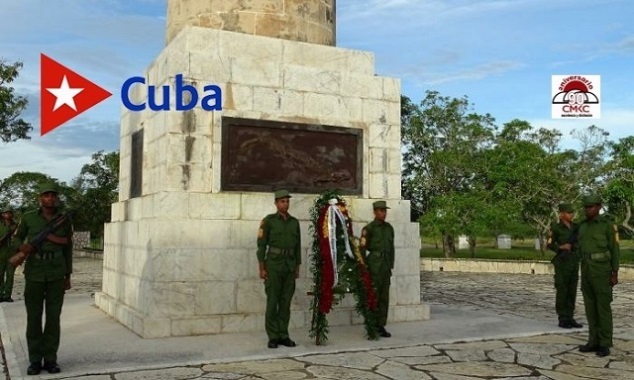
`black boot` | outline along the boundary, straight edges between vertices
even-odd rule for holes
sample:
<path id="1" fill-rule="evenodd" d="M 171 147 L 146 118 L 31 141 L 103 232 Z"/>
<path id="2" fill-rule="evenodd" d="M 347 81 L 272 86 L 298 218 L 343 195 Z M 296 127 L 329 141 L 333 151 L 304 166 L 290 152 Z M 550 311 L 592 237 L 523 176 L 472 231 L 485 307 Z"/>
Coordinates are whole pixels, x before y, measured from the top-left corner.
<path id="1" fill-rule="evenodd" d="M 391 334 L 387 331 L 386 330 L 384 326 L 380 326 L 378 330 L 379 336 L 387 338 L 391 337 Z"/>
<path id="2" fill-rule="evenodd" d="M 31 375 L 31 376 L 35 375 L 39 375 L 41 371 L 42 367 L 41 362 L 31 362 L 28 368 L 27 369 L 27 375 Z"/>
<path id="3" fill-rule="evenodd" d="M 61 370 L 59 366 L 56 362 L 57 361 L 44 361 L 44 367 L 49 373 L 53 374 L 61 372 Z"/>
<path id="4" fill-rule="evenodd" d="M 579 346 L 579 351 L 582 352 L 595 352 L 599 350 L 599 346 L 597 345 L 593 345 L 587 344 L 585 345 Z"/>
<path id="5" fill-rule="evenodd" d="M 609 355 L 610 355 L 610 349 L 607 347 L 605 347 L 599 346 L 598 351 L 597 349 L 596 355 L 600 357 L 605 357 Z"/>
<path id="6" fill-rule="evenodd" d="M 573 329 L 574 328 L 582 328 L 583 326 L 583 325 L 577 322 L 577 321 L 573 319 L 572 318 L 569 322 Z"/>

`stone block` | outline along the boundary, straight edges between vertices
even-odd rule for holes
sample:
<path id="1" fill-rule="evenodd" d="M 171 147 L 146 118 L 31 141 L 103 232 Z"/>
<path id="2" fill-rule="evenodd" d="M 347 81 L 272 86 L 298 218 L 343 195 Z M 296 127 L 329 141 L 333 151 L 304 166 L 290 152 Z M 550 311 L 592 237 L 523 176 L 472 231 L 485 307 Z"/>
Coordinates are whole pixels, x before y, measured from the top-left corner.
<path id="1" fill-rule="evenodd" d="M 395 276 L 391 288 L 395 289 L 395 296 L 391 301 L 398 305 L 413 305 L 420 304 L 421 299 L 420 294 L 420 272 L 412 275 L 407 275 Z"/>
<path id="2" fill-rule="evenodd" d="M 395 102 L 400 102 L 401 94 L 402 94 L 401 89 L 401 82 L 399 78 L 381 77 L 383 84 L 383 94 L 382 99 L 386 101 Z"/>
<path id="3" fill-rule="evenodd" d="M 206 317 L 190 318 L 173 320 L 171 323 L 171 336 L 185 336 L 200 335 L 217 334 L 221 332 L 222 320 L 222 316 L 215 316 L 213 317 Z"/>
<path id="4" fill-rule="evenodd" d="M 154 210 L 154 217 L 159 218 L 176 219 L 189 218 L 189 212 L 190 194 L 185 192 L 168 192 L 162 191 L 151 196 L 146 197 L 156 206 Z"/>
<path id="5" fill-rule="evenodd" d="M 419 304 L 417 305 L 407 305 L 399 306 L 401 305 L 390 306 L 390 314 L 389 322 L 396 322 L 419 321 L 430 320 L 430 309 L 429 305 L 425 304 Z"/>
<path id="6" fill-rule="evenodd" d="M 249 332 L 260 331 L 264 331 L 264 320 L 263 316 L 254 314 L 230 314 L 228 315 L 222 315 L 222 333 Z"/>
<path id="7" fill-rule="evenodd" d="M 242 196 L 242 208 L 241 206 L 242 213 L 241 220 L 255 220 L 259 222 L 267 215 L 276 212 L 273 193 L 244 193 Z M 289 212 L 293 213 L 293 205 L 292 203 Z"/>
<path id="8" fill-rule="evenodd" d="M 230 246 L 233 248 L 239 248 L 253 251 L 254 255 L 257 248 L 257 238 L 260 222 L 254 221 L 233 220 L 226 223 L 230 223 Z"/>
<path id="9" fill-rule="evenodd" d="M 387 197 L 388 193 L 388 176 L 380 173 L 371 174 L 369 179 L 370 183 L 369 194 L 371 198 L 379 199 L 383 199 Z"/>
<path id="10" fill-rule="evenodd" d="M 341 77 L 341 88 L 340 92 L 343 96 L 359 98 L 381 99 L 383 96 L 383 79 L 380 77 L 372 76 L 351 72 L 345 72 Z"/>
<path id="11" fill-rule="evenodd" d="M 369 169 L 370 173 L 385 173 L 387 168 L 387 160 L 386 153 L 385 149 L 381 148 L 369 148 L 369 158 L 370 156 L 369 165 Z"/>
<path id="12" fill-rule="evenodd" d="M 284 64 L 297 66 L 318 68 L 323 70 L 336 71 L 348 71 L 361 74 L 370 75 L 374 75 L 374 55 L 370 52 L 360 51 L 313 44 L 301 43 L 290 41 L 284 41 L 283 46 L 284 50 L 283 54 Z"/>
<path id="13" fill-rule="evenodd" d="M 245 58 L 232 58 L 231 63 L 232 81 L 235 83 L 247 85 L 271 87 L 281 87 L 281 81 L 282 73 L 281 66 L 277 63 L 270 61 L 266 59 L 260 60 Z"/>
<path id="14" fill-rule="evenodd" d="M 308 118 L 314 118 L 322 120 L 330 120 L 339 118 L 339 111 L 340 105 L 339 101 L 340 97 L 333 95 L 314 93 L 304 93 L 304 111 L 303 115 Z M 327 121 L 322 124 L 329 124 Z"/>
<path id="15" fill-rule="evenodd" d="M 196 295 L 196 288 L 194 283 L 188 282 L 156 282 L 152 284 L 150 298 L 148 304 L 148 314 L 157 317 L 175 318 L 182 317 L 191 317 L 195 315 Z"/>
<path id="16" fill-rule="evenodd" d="M 142 336 L 145 338 L 153 338 L 166 337 L 171 335 L 171 322 L 169 318 L 145 318 L 143 321 L 143 332 Z"/>
<path id="17" fill-rule="evenodd" d="M 401 199 L 401 174 L 387 174 L 387 192 L 385 196 L 389 199 Z"/>
<path id="18" fill-rule="evenodd" d="M 236 284 L 232 281 L 211 281 L 203 283 L 198 283 L 195 292 L 195 315 L 229 314 L 237 312 L 236 303 Z"/>
<path id="19" fill-rule="evenodd" d="M 340 94 L 341 82 L 341 73 L 337 71 L 331 71 L 318 68 L 296 66 L 292 65 L 286 65 L 283 70 L 283 86 L 278 86 L 286 89 L 304 92 L 314 94 Z"/>
<path id="20" fill-rule="evenodd" d="M 232 220 L 239 219 L 241 212 L 241 194 L 228 194 L 222 193 L 218 194 L 200 193 L 189 193 L 189 204 L 187 205 L 189 217 L 193 219 L 224 220 Z"/>
<path id="21" fill-rule="evenodd" d="M 229 82 L 226 85 L 223 94 L 223 111 L 231 110 L 250 111 L 254 110 L 254 91 L 252 86 Z"/>
<path id="22" fill-rule="evenodd" d="M 253 87 L 253 110 L 272 114 L 293 116 L 302 115 L 304 114 L 303 95 L 301 92 L 290 90 L 285 90 L 273 88 L 259 87 Z"/>
<path id="23" fill-rule="evenodd" d="M 237 284 L 237 299 L 236 304 L 238 313 L 262 313 L 266 308 L 266 298 L 263 281 L 258 278 L 256 279 L 239 281 Z M 252 269 L 255 273 L 257 270 L 257 266 Z"/>
<path id="24" fill-rule="evenodd" d="M 187 77 L 198 83 L 213 84 L 226 83 L 231 82 L 231 59 L 223 59 L 217 50 L 215 51 L 190 51 L 186 53 L 188 55 L 189 59 L 188 71 L 185 73 Z"/>
<path id="25" fill-rule="evenodd" d="M 363 102 L 361 98 L 347 97 L 339 97 L 339 119 L 348 123 L 350 127 L 362 129 L 366 130 L 366 126 L 363 122 Z"/>

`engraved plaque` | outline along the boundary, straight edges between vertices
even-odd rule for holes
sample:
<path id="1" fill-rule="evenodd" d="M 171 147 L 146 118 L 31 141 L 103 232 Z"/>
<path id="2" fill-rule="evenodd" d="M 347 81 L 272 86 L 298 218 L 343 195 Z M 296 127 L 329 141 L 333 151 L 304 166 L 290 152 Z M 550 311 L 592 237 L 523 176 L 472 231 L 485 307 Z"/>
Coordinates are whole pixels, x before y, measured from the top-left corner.
<path id="1" fill-rule="evenodd" d="M 222 190 L 255 191 L 272 191 L 283 188 L 292 192 L 305 193 L 319 193 L 328 189 L 337 190 L 344 194 L 362 194 L 362 130 L 347 128 L 295 123 L 229 118 L 224 117 L 222 125 L 222 161 L 221 184 Z"/>
<path id="2" fill-rule="evenodd" d="M 131 137 L 131 159 L 130 182 L 130 198 L 138 197 L 142 195 L 143 150 L 143 129 L 133 133 Z"/>

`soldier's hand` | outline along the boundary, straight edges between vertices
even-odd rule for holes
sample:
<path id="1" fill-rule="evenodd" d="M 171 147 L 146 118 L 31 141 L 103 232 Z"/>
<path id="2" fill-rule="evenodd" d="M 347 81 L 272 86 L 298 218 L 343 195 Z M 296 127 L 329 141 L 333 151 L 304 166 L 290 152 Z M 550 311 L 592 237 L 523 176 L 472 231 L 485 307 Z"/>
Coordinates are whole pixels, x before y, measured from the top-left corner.
<path id="1" fill-rule="evenodd" d="M 28 244 L 23 244 L 19 246 L 19 251 L 25 253 L 25 254 L 29 254 L 33 253 L 34 249 L 32 245 Z"/>
<path id="2" fill-rule="evenodd" d="M 268 278 L 268 274 L 265 268 L 260 268 L 259 273 L 260 278 L 264 280 L 266 280 Z"/>
<path id="3" fill-rule="evenodd" d="M 562 245 L 561 245 L 558 247 L 562 250 L 566 251 L 570 251 L 571 249 L 571 244 L 567 243 Z"/>
<path id="4" fill-rule="evenodd" d="M 618 284 L 618 272 L 614 271 L 615 272 L 612 272 L 610 280 L 610 284 L 612 287 Z"/>
<path id="5" fill-rule="evenodd" d="M 68 290 L 71 289 L 71 279 L 70 275 L 67 275 L 65 278 L 64 290 Z"/>
<path id="6" fill-rule="evenodd" d="M 295 279 L 299 278 L 299 273 L 300 269 L 298 266 L 295 271 L 294 276 Z"/>

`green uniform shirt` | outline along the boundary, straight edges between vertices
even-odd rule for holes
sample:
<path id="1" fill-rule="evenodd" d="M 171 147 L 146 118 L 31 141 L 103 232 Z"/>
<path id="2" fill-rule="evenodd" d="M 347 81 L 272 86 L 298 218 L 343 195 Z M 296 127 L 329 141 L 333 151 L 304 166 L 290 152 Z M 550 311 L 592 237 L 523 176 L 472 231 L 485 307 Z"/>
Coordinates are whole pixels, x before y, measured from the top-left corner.
<path id="1" fill-rule="evenodd" d="M 26 259 L 24 272 L 26 280 L 39 281 L 51 281 L 63 278 L 68 274 L 72 273 L 72 240 L 66 245 L 60 245 L 46 239 L 40 246 L 34 247 L 35 251 Z M 26 241 L 27 243 L 45 228 L 48 222 L 42 214 L 41 209 L 38 209 L 25 213 L 14 235 L 12 243 L 12 251 L 17 252 L 20 245 Z M 70 222 L 66 221 L 51 233 L 60 237 L 65 237 L 72 238 L 72 226 Z M 59 211 L 54 217 L 60 215 Z"/>
<path id="2" fill-rule="evenodd" d="M 586 220 L 581 223 L 579 227 L 578 247 L 582 257 L 585 260 L 600 262 L 604 261 L 609 262 L 613 271 L 617 271 L 619 267 L 620 250 L 618 240 L 618 231 L 617 227 L 604 217 L 599 216 L 591 221 Z M 606 255 L 603 257 L 599 257 L 602 252 Z"/>
<path id="3" fill-rule="evenodd" d="M 363 257 L 366 257 L 366 250 L 371 254 L 375 253 L 385 255 L 391 268 L 393 269 L 395 256 L 394 239 L 394 230 L 391 224 L 387 222 L 382 222 L 375 220 L 364 227 L 362 231 L 362 235 L 360 243 L 360 250 Z"/>
<path id="4" fill-rule="evenodd" d="M 13 230 L 15 226 L 15 223 L 8 224 L 10 225 L 5 224 L 4 220 L 0 219 L 0 239 L 4 238 L 4 243 L 3 241 L 0 245 L 0 253 L 4 253 L 5 251 L 9 251 L 11 244 L 11 236 L 8 236 Z"/>
<path id="5" fill-rule="evenodd" d="M 559 253 L 559 246 L 564 244 L 571 243 L 570 239 L 573 232 L 575 232 L 578 228 L 578 224 L 571 221 L 570 227 L 566 226 L 561 220 L 558 223 L 551 225 L 549 236 L 547 243 L 547 247 L 555 253 Z M 566 258 L 574 259 L 570 261 L 577 262 L 580 258 L 579 254 L 575 252 L 571 257 L 566 257 Z M 571 255 L 567 252 L 563 252 L 564 255 Z"/>
<path id="6" fill-rule="evenodd" d="M 289 214 L 285 220 L 280 213 L 275 213 L 266 216 L 262 221 L 258 233 L 257 244 L 258 248 L 257 253 L 258 262 L 264 262 L 267 249 L 267 247 L 276 248 L 284 250 L 290 250 L 290 255 L 294 256 L 297 265 L 301 265 L 301 238 L 299 220 Z"/>
<path id="7" fill-rule="evenodd" d="M 566 226 L 562 221 L 558 222 L 558 223 L 551 225 L 549 238 L 547 247 L 551 250 L 555 252 L 559 252 L 559 246 L 568 243 L 572 233 L 578 226 L 576 223 L 572 222 L 570 227 Z"/>

